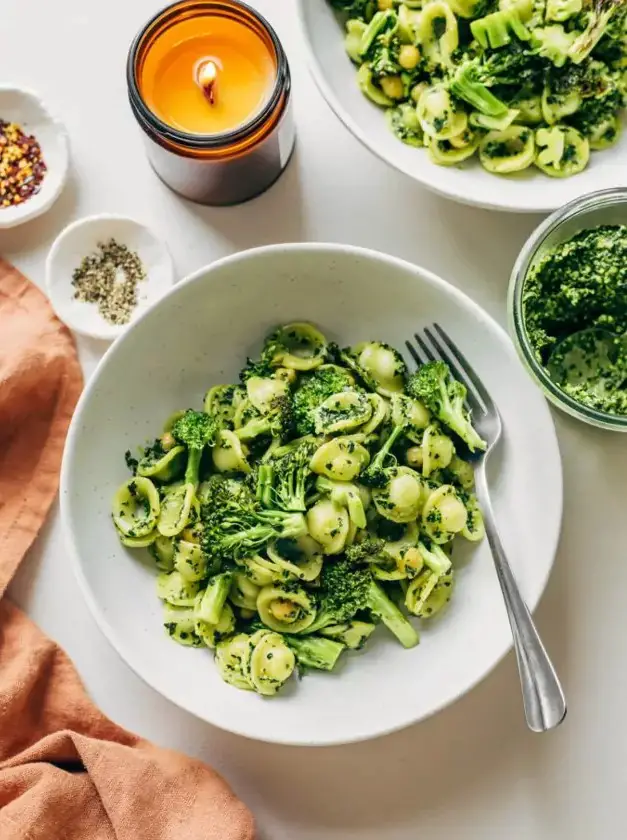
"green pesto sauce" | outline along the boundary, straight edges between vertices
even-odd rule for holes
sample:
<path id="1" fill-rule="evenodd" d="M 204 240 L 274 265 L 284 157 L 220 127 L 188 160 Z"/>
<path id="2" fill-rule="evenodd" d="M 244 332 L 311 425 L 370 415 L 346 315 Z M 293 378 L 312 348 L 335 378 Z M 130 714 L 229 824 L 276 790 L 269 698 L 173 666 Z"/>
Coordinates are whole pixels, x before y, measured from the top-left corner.
<path id="1" fill-rule="evenodd" d="M 627 226 L 615 225 L 583 230 L 567 241 L 548 251 L 530 272 L 524 284 L 522 307 L 527 334 L 537 360 L 561 389 L 577 401 L 594 409 L 627 417 L 627 342 L 622 340 L 627 330 Z M 601 344 L 585 330 L 601 330 L 609 336 L 612 346 L 610 356 L 603 352 L 607 342 Z"/>

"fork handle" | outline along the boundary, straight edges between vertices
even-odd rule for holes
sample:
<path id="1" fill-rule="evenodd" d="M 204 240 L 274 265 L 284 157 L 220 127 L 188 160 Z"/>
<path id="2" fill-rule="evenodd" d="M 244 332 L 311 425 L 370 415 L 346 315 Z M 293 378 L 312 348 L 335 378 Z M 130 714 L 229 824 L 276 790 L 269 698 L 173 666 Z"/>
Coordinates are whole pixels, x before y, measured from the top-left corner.
<path id="1" fill-rule="evenodd" d="M 535 732 L 544 732 L 554 728 L 563 721 L 567 710 L 565 697 L 558 677 L 518 588 L 498 532 L 488 490 L 485 468 L 483 464 L 476 471 L 476 491 L 483 511 L 486 534 L 504 599 L 513 639 L 521 683 L 526 720 L 529 728 Z"/>

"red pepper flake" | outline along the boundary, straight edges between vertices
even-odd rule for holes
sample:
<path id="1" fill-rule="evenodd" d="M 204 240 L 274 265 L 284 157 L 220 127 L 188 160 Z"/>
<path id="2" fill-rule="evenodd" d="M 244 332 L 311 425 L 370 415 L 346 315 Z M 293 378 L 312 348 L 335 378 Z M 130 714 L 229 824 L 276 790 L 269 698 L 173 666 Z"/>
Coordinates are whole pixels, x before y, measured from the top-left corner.
<path id="1" fill-rule="evenodd" d="M 18 124 L 0 120 L 0 209 L 19 205 L 40 191 L 44 176 L 47 170 L 39 143 L 34 136 L 27 135 Z"/>

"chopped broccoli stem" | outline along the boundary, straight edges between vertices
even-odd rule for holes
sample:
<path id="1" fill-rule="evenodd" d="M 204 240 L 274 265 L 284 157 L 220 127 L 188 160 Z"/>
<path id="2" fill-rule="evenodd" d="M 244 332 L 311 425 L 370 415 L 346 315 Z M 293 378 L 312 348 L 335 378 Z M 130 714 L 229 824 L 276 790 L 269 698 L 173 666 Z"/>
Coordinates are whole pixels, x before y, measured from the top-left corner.
<path id="1" fill-rule="evenodd" d="M 212 625 L 216 625 L 219 623 L 226 600 L 228 595 L 231 582 L 231 574 L 227 572 L 215 576 L 209 583 L 203 595 L 198 608 L 198 618 Z"/>
<path id="2" fill-rule="evenodd" d="M 395 604 L 389 598 L 381 587 L 372 580 L 368 590 L 367 604 L 368 609 L 384 623 L 405 648 L 412 648 L 419 643 L 419 636 L 416 630 Z"/>
<path id="3" fill-rule="evenodd" d="M 308 668 L 328 671 L 332 671 L 336 666 L 341 653 L 345 650 L 345 644 L 323 637 L 309 635 L 304 637 L 298 636 L 284 636 L 287 642 L 294 652 L 299 665 Z"/>

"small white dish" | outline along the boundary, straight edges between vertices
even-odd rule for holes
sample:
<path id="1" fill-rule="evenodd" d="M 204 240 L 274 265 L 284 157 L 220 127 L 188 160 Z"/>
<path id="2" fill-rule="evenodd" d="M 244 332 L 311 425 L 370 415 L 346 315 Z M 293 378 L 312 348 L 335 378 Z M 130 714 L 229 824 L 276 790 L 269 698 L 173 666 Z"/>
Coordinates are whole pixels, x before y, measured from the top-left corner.
<path id="1" fill-rule="evenodd" d="M 132 219 L 117 215 L 103 214 L 82 219 L 69 225 L 58 237 L 51 248 L 46 263 L 46 286 L 51 303 L 59 318 L 75 332 L 105 340 L 113 340 L 119 335 L 170 288 L 174 279 L 174 268 L 167 246 L 145 226 Z M 111 324 L 102 317 L 96 304 L 79 301 L 74 298 L 73 274 L 84 258 L 98 251 L 98 245 L 113 239 L 137 253 L 146 271 L 146 278 L 137 284 L 137 304 L 128 323 L 120 325 Z"/>
<path id="2" fill-rule="evenodd" d="M 431 162 L 426 151 L 403 144 L 389 130 L 383 111 L 367 99 L 358 88 L 355 68 L 345 52 L 342 22 L 327 0 L 296 0 L 297 11 L 310 70 L 317 85 L 333 111 L 358 140 L 380 158 L 409 178 L 436 193 L 460 203 L 501 211 L 547 213 L 590 192 L 625 185 L 627 181 L 627 131 L 623 133 L 617 144 L 610 149 L 592 153 L 588 167 L 578 175 L 564 179 L 552 178 L 533 168 L 512 177 L 499 176 L 486 172 L 476 159 L 456 167 L 438 166 Z"/>
<path id="3" fill-rule="evenodd" d="M 51 115 L 41 100 L 34 92 L 9 85 L 0 85 L 0 120 L 17 123 L 27 135 L 33 135 L 39 143 L 47 169 L 39 191 L 21 204 L 13 207 L 0 207 L 0 229 L 10 228 L 35 218 L 48 210 L 59 196 L 67 179 L 69 164 L 69 144 L 66 130 L 62 123 Z"/>
<path id="4" fill-rule="evenodd" d="M 375 337 L 402 348 L 404 339 L 434 320 L 442 324 L 467 355 L 497 403 L 503 417 L 504 435 L 490 468 L 491 492 L 497 517 L 522 593 L 531 609 L 539 602 L 554 560 L 562 515 L 562 477 L 559 451 L 548 405 L 521 365 L 505 332 L 464 294 L 427 271 L 389 256 L 344 245 L 286 244 L 246 251 L 216 262 L 179 283 L 110 348 L 83 392 L 68 434 L 61 475 L 61 512 L 71 557 L 85 597 L 103 632 L 127 663 L 153 688 L 186 710 L 219 727 L 262 741 L 307 745 L 335 744 L 375 737 L 418 721 L 452 703 L 485 677 L 512 645 L 511 634 L 487 540 L 463 552 L 469 562 L 460 564 L 458 585 L 448 611 L 423 633 L 420 645 L 408 651 L 382 632 L 375 635 L 364 652 L 347 656 L 338 674 L 313 673 L 270 700 L 223 683 L 208 651 L 174 645 L 163 629 L 162 607 L 155 590 L 156 569 L 146 551 L 131 551 L 121 545 L 111 521 L 112 497 L 128 474 L 123 455 L 161 432 L 163 419 L 179 408 L 202 405 L 204 392 L 214 383 L 235 382 L 246 356 L 256 356 L 265 333 L 278 324 L 307 319 L 317 324 L 329 338 L 347 345 Z"/>

